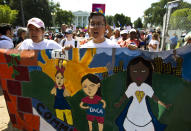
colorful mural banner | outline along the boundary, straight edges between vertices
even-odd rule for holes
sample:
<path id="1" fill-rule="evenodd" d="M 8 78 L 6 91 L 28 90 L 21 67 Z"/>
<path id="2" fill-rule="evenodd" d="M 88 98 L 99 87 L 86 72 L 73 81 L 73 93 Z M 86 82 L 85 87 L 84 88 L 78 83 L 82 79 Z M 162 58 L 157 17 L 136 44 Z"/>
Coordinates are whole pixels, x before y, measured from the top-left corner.
<path id="1" fill-rule="evenodd" d="M 61 51 L 47 50 L 38 51 L 36 50 L 8 50 L 0 49 L 0 76 L 2 88 L 11 121 L 14 127 L 22 130 L 33 131 L 85 131 L 93 130 L 94 131 L 114 131 L 137 130 L 146 131 L 150 130 L 157 131 L 170 131 L 191 130 L 191 112 L 190 114 L 191 107 L 190 103 L 191 95 L 191 46 L 188 46 L 174 50 L 159 52 L 151 52 L 138 50 L 134 51 L 126 49 L 79 49 L 75 48 L 69 51 L 68 54 Z"/>

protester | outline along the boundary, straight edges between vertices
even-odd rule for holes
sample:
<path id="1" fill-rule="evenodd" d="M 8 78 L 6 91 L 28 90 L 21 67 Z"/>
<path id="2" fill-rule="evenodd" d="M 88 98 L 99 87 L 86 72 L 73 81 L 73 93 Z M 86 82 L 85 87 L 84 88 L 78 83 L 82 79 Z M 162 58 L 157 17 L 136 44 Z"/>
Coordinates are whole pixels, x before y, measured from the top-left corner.
<path id="1" fill-rule="evenodd" d="M 61 33 L 65 34 L 66 28 L 67 30 L 67 25 L 66 24 L 62 24 L 61 27 Z"/>
<path id="2" fill-rule="evenodd" d="M 77 40 L 73 39 L 73 31 L 71 29 L 67 29 L 65 32 L 66 36 L 66 38 L 61 41 L 61 43 L 62 47 L 71 46 L 74 48 L 79 48 L 79 44 Z"/>
<path id="3" fill-rule="evenodd" d="M 26 39 L 27 33 L 27 29 L 26 29 L 22 27 L 18 28 L 17 32 L 17 36 L 15 40 L 13 40 L 14 45 L 15 47 L 20 43 Z"/>
<path id="4" fill-rule="evenodd" d="M 1 25 L 0 23 L 0 35 L 1 33 L 0 38 L 0 48 L 9 49 L 14 48 L 14 45 L 12 40 L 13 36 L 12 26 L 11 25 L 6 23 L 2 23 Z"/>
<path id="5" fill-rule="evenodd" d="M 189 34 L 187 34 L 184 39 L 185 41 L 184 46 L 191 45 L 191 33 Z"/>
<path id="6" fill-rule="evenodd" d="M 158 40 L 159 38 L 159 34 L 158 33 L 154 33 L 153 32 L 152 39 L 149 44 L 148 47 L 149 51 L 152 52 L 158 52 L 159 50 L 159 40 Z"/>
<path id="7" fill-rule="evenodd" d="M 136 35 L 136 30 L 135 29 L 131 29 L 129 32 L 130 36 L 128 37 L 131 37 L 127 39 L 125 45 L 122 47 L 126 47 L 130 49 L 131 50 L 136 50 L 137 49 L 139 45 L 139 41 L 138 41 L 136 36 L 137 34 Z"/>
<path id="8" fill-rule="evenodd" d="M 139 47 L 140 45 L 140 49 L 146 50 L 146 40 L 145 31 L 141 30 L 143 31 L 139 31 L 140 35 L 139 40 L 140 42 Z"/>
<path id="9" fill-rule="evenodd" d="M 175 32 L 172 37 L 170 39 L 170 49 L 175 49 L 176 46 L 178 42 L 178 38 Z"/>
<path id="10" fill-rule="evenodd" d="M 90 37 L 94 38 L 87 43 L 80 46 L 82 47 L 79 48 L 119 48 L 120 46 L 116 43 L 112 42 L 111 40 L 104 37 L 106 29 L 106 19 L 104 15 L 100 13 L 94 12 L 92 12 L 89 17 L 89 20 L 88 29 Z"/>
<path id="11" fill-rule="evenodd" d="M 121 38 L 122 39 L 119 39 L 117 43 L 122 47 L 125 47 L 127 38 L 128 38 L 128 31 L 127 30 L 123 30 L 120 32 Z"/>
<path id="12" fill-rule="evenodd" d="M 146 46 L 149 44 L 152 39 L 152 35 L 153 31 L 152 29 L 149 31 L 147 31 L 146 36 L 145 40 L 146 38 Z"/>
<path id="13" fill-rule="evenodd" d="M 55 36 L 54 42 L 55 41 L 61 45 L 62 46 L 61 42 L 64 38 L 64 35 L 61 33 L 57 33 Z"/>
<path id="14" fill-rule="evenodd" d="M 45 26 L 43 21 L 41 19 L 37 18 L 31 18 L 28 22 L 27 26 L 29 33 L 29 35 L 30 39 L 27 39 L 23 41 L 21 45 L 20 45 L 18 49 L 22 50 L 25 49 L 34 49 L 38 50 L 47 49 L 62 49 L 62 48 L 59 44 L 52 40 L 50 40 L 44 39 Z"/>
<path id="15" fill-rule="evenodd" d="M 114 42 L 117 43 L 120 38 L 121 38 L 120 35 L 120 31 L 117 27 L 114 31 L 114 35 L 113 36 L 112 35 L 110 39 Z"/>

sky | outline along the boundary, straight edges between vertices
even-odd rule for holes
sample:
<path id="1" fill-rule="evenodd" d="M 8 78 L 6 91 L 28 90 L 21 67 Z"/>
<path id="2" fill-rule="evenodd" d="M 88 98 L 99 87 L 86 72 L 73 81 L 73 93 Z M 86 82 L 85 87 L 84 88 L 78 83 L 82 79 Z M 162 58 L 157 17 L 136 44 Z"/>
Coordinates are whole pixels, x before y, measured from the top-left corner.
<path id="1" fill-rule="evenodd" d="M 59 2 L 62 9 L 65 10 L 69 10 L 73 12 L 74 11 L 84 11 L 91 12 L 92 8 L 92 3 L 106 4 L 106 10 L 105 14 L 114 16 L 117 12 L 119 14 L 123 13 L 126 16 L 131 17 L 131 21 L 133 22 L 139 17 L 141 17 L 141 19 L 144 15 L 144 11 L 150 7 L 151 7 L 151 4 L 155 2 L 159 2 L 161 0 L 52 0 L 55 2 Z M 191 3 L 191 0 L 184 0 L 186 1 L 190 3 Z"/>

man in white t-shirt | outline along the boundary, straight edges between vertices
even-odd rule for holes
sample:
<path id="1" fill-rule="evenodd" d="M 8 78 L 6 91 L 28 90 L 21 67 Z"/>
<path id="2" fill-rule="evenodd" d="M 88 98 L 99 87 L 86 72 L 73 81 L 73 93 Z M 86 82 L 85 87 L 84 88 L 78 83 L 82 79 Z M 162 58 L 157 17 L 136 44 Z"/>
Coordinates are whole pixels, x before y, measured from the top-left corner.
<path id="1" fill-rule="evenodd" d="M 0 40 L 0 48 L 9 49 L 14 48 L 14 45 L 12 39 L 13 35 L 12 28 L 10 24 L 1 24 L 0 27 L 0 35 L 1 33 Z"/>
<path id="2" fill-rule="evenodd" d="M 41 19 L 37 18 L 31 18 L 28 22 L 27 26 L 29 33 L 29 37 L 32 39 L 27 39 L 22 42 L 18 49 L 22 50 L 25 49 L 44 50 L 42 49 L 62 49 L 62 48 L 59 44 L 52 40 L 50 40 L 44 39 L 45 26 L 43 21 Z"/>
<path id="3" fill-rule="evenodd" d="M 66 36 L 66 38 L 61 41 L 60 44 L 62 47 L 67 47 L 71 46 L 73 48 L 79 48 L 79 44 L 77 40 L 73 39 L 73 33 L 72 35 L 73 31 L 71 29 L 67 29 L 65 32 Z"/>
<path id="4" fill-rule="evenodd" d="M 106 29 L 106 20 L 104 15 L 100 13 L 94 12 L 92 12 L 89 17 L 89 22 L 88 29 L 90 37 L 94 38 L 93 39 L 87 43 L 83 45 L 80 46 L 80 48 L 120 48 L 120 46 L 116 43 L 112 41 L 111 40 L 104 37 L 104 36 Z"/>

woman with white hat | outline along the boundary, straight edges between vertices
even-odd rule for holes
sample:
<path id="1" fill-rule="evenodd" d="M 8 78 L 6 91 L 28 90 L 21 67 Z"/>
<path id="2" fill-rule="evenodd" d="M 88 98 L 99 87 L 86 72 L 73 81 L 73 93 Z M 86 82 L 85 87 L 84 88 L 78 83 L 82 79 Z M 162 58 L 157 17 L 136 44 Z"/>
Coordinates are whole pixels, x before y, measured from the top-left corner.
<path id="1" fill-rule="evenodd" d="M 28 21 L 27 28 L 29 32 L 29 35 L 30 39 L 27 39 L 22 42 L 18 49 L 22 50 L 25 49 L 34 49 L 38 50 L 49 49 L 62 49 L 62 48 L 59 44 L 52 40 L 50 40 L 44 39 L 45 27 L 44 23 L 41 19 L 37 18 L 32 18 Z"/>

